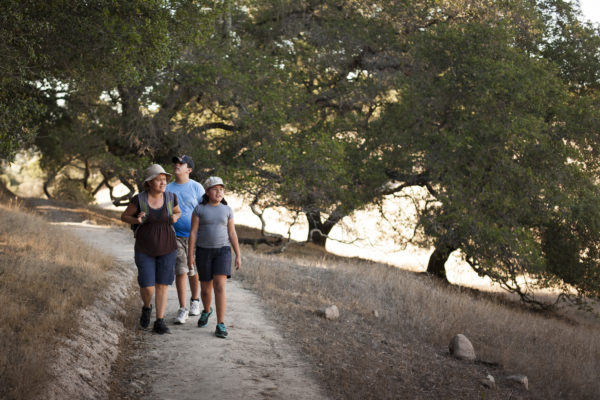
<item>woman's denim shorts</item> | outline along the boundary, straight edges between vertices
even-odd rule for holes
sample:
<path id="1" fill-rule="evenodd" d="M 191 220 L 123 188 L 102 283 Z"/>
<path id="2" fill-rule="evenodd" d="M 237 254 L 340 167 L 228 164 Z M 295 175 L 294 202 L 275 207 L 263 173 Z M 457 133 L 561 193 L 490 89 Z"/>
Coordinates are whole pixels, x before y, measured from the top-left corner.
<path id="1" fill-rule="evenodd" d="M 135 263 L 138 269 L 138 282 L 141 288 L 155 286 L 155 284 L 171 285 L 174 280 L 174 268 L 176 260 L 177 251 L 174 251 L 165 255 L 153 257 L 137 251 L 135 253 Z"/>

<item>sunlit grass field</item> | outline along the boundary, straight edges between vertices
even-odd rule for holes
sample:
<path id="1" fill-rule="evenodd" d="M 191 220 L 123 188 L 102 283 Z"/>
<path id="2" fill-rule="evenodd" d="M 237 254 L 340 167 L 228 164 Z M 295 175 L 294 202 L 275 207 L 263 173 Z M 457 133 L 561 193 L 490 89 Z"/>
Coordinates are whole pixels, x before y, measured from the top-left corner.
<path id="1" fill-rule="evenodd" d="M 553 399 L 597 399 L 600 392 L 600 320 L 589 315 L 582 320 L 555 313 L 539 313 L 527 310 L 503 296 L 440 284 L 424 275 L 369 261 L 336 257 L 324 253 L 311 255 L 304 245 L 296 255 L 293 248 L 281 257 L 245 251 L 247 259 L 239 277 L 246 286 L 262 296 L 274 311 L 275 317 L 297 341 L 314 365 L 325 366 L 316 370 L 334 398 L 478 398 L 506 398 L 515 388 L 501 380 L 509 374 L 523 374 L 528 377 L 530 390 L 520 394 L 528 398 Z M 455 363 L 447 354 L 447 347 L 452 337 L 463 332 L 473 343 L 480 363 Z M 327 322 L 314 312 L 331 304 L 337 305 L 341 313 L 340 321 Z M 488 392 L 481 386 L 478 378 L 484 378 L 488 372 L 496 377 L 499 390 Z M 423 388 L 422 378 L 431 374 L 440 387 L 433 383 L 428 391 Z M 465 373 L 450 372 L 457 368 Z"/>
<path id="2" fill-rule="evenodd" d="M 52 378 L 51 366 L 57 343 L 78 328 L 77 311 L 94 301 L 95 297 L 107 284 L 106 273 L 112 265 L 112 260 L 79 241 L 75 236 L 69 234 L 58 226 L 53 226 L 38 216 L 4 204 L 0 206 L 0 303 L 2 307 L 2 322 L 0 326 L 0 399 L 27 399 L 39 396 L 45 382 Z"/>

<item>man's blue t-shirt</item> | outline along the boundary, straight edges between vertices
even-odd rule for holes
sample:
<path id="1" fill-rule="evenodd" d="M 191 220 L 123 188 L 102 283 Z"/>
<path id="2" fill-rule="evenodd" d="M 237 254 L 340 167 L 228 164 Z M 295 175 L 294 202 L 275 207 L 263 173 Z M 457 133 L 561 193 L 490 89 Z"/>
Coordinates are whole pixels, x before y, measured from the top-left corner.
<path id="1" fill-rule="evenodd" d="M 200 203 L 205 192 L 204 188 L 197 182 L 191 179 L 184 184 L 179 184 L 174 181 L 167 185 L 166 190 L 167 190 L 176 194 L 182 214 L 178 221 L 174 225 L 176 236 L 183 237 L 189 237 L 191 226 L 191 219 L 194 208 Z"/>

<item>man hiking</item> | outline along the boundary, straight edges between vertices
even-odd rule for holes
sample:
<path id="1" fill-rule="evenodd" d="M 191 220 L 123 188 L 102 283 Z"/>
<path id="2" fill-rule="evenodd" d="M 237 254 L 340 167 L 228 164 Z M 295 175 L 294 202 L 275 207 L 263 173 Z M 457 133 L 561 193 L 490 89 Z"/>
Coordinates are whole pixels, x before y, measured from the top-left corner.
<path id="1" fill-rule="evenodd" d="M 175 324 L 184 324 L 189 315 L 196 316 L 200 314 L 199 283 L 197 271 L 195 263 L 188 263 L 187 254 L 188 239 L 190 232 L 192 211 L 202 200 L 205 190 L 201 184 L 190 178 L 194 165 L 192 158 L 186 155 L 172 157 L 175 180 L 167 185 L 167 190 L 176 194 L 181 212 L 181 217 L 174 225 L 177 244 L 177 256 L 175 268 L 175 279 L 180 308 L 175 319 Z M 186 305 L 186 276 L 188 277 L 191 294 L 191 301 L 189 311 Z"/>

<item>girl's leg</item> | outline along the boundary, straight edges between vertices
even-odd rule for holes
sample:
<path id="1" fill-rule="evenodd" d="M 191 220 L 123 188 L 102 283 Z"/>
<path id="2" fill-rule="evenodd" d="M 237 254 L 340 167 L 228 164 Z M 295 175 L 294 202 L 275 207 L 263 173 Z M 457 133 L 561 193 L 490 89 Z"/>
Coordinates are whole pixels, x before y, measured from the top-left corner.
<path id="1" fill-rule="evenodd" d="M 213 250 L 199 247 L 196 247 L 195 256 L 196 266 L 200 289 L 200 296 L 203 306 L 203 311 L 209 314 L 212 301 L 213 282 L 212 277 L 212 272 L 211 268 L 213 255 L 212 256 Z M 193 295 L 193 289 L 191 286 L 192 293 Z"/>
<path id="2" fill-rule="evenodd" d="M 164 317 L 167 303 L 168 285 L 160 284 L 156 284 L 156 300 L 155 298 L 156 306 L 156 315 L 157 319 L 165 318 Z"/>
<path id="3" fill-rule="evenodd" d="M 210 312 L 210 307 L 212 302 L 213 280 L 209 280 L 211 281 L 200 281 L 200 295 L 204 309 L 205 312 Z"/>
<path id="4" fill-rule="evenodd" d="M 144 307 L 148 308 L 150 307 L 155 288 L 154 286 L 150 286 L 146 287 L 140 288 L 141 297 L 144 305 Z"/>
<path id="5" fill-rule="evenodd" d="M 217 323 L 224 323 L 224 319 L 226 308 L 226 291 L 225 286 L 227 279 L 227 275 L 214 275 L 213 279 L 214 285 L 213 283 L 214 288 L 216 309 L 217 317 Z"/>

